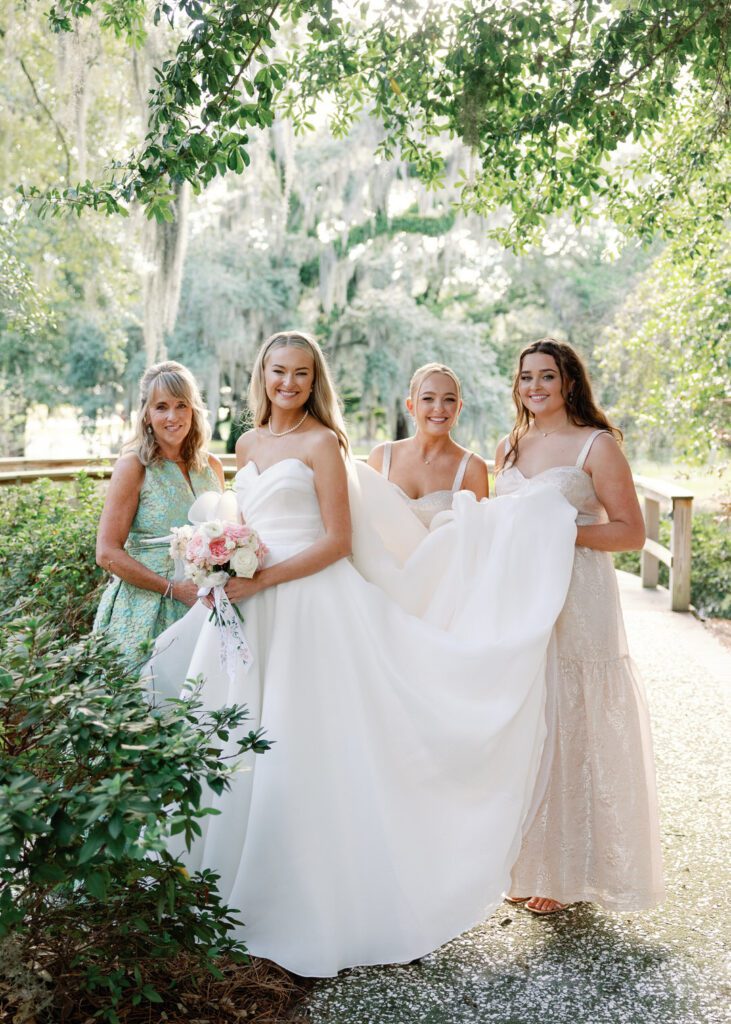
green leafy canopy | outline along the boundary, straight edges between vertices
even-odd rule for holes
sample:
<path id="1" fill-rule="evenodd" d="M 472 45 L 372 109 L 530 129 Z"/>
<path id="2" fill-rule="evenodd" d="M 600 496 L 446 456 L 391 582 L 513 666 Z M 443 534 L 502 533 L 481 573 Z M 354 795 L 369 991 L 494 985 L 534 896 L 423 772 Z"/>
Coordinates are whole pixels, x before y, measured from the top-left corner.
<path id="1" fill-rule="evenodd" d="M 42 193 L 32 186 L 23 194 L 40 199 L 44 209 L 92 207 L 123 214 L 134 199 L 159 221 L 173 218 L 174 185 L 186 180 L 199 190 L 218 174 L 241 173 L 248 167 L 250 134 L 281 114 L 307 130 L 325 98 L 335 133 L 346 134 L 365 109 L 383 122 L 382 154 L 409 160 L 427 184 L 437 187 L 446 172 L 439 139 L 458 135 L 478 156 L 474 172 L 462 179 L 461 206 L 480 213 L 507 206 L 512 219 L 498 231 L 503 241 L 518 247 L 533 238 L 549 214 L 569 208 L 578 222 L 604 211 L 642 238 L 690 227 L 700 242 L 718 229 L 729 201 L 728 149 L 731 13 L 727 0 L 521 0 L 509 4 L 474 0 L 442 5 L 396 0 L 370 12 L 365 4 L 334 7 L 328 0 L 271 0 L 266 4 L 233 0 L 144 3 L 140 0 L 61 0 L 49 10 L 49 23 L 58 32 L 70 31 L 74 19 L 96 13 L 104 27 L 139 44 L 149 19 L 168 26 L 178 48 L 157 70 L 157 85 L 149 97 L 149 130 L 143 145 L 103 181 Z"/>

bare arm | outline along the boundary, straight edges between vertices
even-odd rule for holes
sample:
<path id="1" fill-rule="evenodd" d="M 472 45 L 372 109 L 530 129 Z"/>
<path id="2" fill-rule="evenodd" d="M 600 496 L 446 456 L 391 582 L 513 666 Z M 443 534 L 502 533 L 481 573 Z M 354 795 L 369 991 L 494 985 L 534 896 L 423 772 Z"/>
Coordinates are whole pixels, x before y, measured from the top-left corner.
<path id="1" fill-rule="evenodd" d="M 496 450 L 494 464 L 494 474 L 496 475 L 502 467 L 505 459 L 505 443 L 508 438 L 502 438 L 499 442 Z"/>
<path id="2" fill-rule="evenodd" d="M 328 431 L 319 437 L 312 450 L 312 466 L 315 476 L 315 486 L 325 532 L 323 536 L 303 551 L 292 557 L 271 567 L 260 570 L 252 580 L 232 578 L 226 586 L 227 594 L 232 601 L 242 600 L 263 589 L 316 573 L 342 558 L 347 557 L 351 552 L 352 535 L 347 485 L 346 469 L 335 436 Z"/>
<path id="3" fill-rule="evenodd" d="M 383 465 L 384 444 L 382 443 L 372 449 L 366 463 L 379 473 L 382 471 Z"/>
<path id="4" fill-rule="evenodd" d="M 474 493 L 478 501 L 489 496 L 489 490 L 488 471 L 486 462 L 479 456 L 473 453 L 467 464 L 462 486 L 462 490 L 468 490 Z"/>
<path id="5" fill-rule="evenodd" d="M 126 582 L 145 590 L 164 594 L 168 587 L 168 579 L 145 566 L 129 554 L 124 548 L 137 509 L 145 471 L 136 456 L 129 454 L 119 458 L 114 468 L 101 516 L 97 534 L 96 553 L 97 564 Z M 197 588 L 189 581 L 175 582 L 172 596 L 188 605 L 195 604 Z"/>
<path id="6" fill-rule="evenodd" d="M 222 489 L 225 488 L 225 478 L 222 464 L 219 458 L 213 454 L 209 454 L 208 459 L 209 465 L 215 474 L 220 484 Z"/>
<path id="7" fill-rule="evenodd" d="M 609 522 L 605 524 L 578 526 L 576 545 L 604 551 L 625 551 L 642 549 L 645 539 L 645 527 L 630 468 L 617 443 L 608 435 L 599 435 L 593 444 L 586 462 L 586 468 L 591 471 L 592 479 L 597 496 L 607 512 Z"/>

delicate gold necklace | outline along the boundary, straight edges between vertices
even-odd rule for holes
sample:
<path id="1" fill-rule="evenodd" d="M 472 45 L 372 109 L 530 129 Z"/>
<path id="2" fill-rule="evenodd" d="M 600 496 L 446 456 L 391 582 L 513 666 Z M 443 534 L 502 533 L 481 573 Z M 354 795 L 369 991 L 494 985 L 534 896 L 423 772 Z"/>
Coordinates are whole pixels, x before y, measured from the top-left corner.
<path id="1" fill-rule="evenodd" d="M 308 411 L 306 410 L 302 418 L 293 426 L 281 432 L 275 432 L 271 426 L 271 420 L 268 421 L 268 428 L 271 435 L 275 437 L 280 437 L 295 431 L 303 424 L 308 415 Z"/>
<path id="2" fill-rule="evenodd" d="M 537 424 L 534 419 L 534 424 L 539 433 L 545 438 L 554 433 L 559 431 L 563 429 L 566 424 L 563 424 L 558 427 L 552 429 L 547 431 L 542 430 Z"/>
<path id="3" fill-rule="evenodd" d="M 441 452 L 437 451 L 433 456 L 429 457 L 422 454 L 421 456 L 423 463 L 427 465 L 431 465 L 440 456 Z"/>

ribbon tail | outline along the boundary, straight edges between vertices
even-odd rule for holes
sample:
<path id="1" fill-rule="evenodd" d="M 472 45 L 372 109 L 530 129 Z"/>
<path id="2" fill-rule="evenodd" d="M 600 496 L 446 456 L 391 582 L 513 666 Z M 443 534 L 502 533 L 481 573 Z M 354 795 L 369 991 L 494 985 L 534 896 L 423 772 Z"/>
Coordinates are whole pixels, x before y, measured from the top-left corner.
<path id="1" fill-rule="evenodd" d="M 242 627 L 242 621 L 228 598 L 222 586 L 215 586 L 213 591 L 216 619 L 219 629 L 219 651 L 221 668 L 226 672 L 230 681 L 235 682 L 237 665 L 242 665 L 247 671 L 253 660 L 253 656 Z"/>

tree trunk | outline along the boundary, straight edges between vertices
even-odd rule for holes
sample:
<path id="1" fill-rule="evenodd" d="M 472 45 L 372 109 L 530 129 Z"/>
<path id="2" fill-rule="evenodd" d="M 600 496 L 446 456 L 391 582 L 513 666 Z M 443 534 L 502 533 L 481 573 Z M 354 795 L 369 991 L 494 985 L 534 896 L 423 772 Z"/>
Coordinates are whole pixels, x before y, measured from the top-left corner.
<path id="1" fill-rule="evenodd" d="M 177 197 L 173 207 L 175 218 L 172 222 L 161 223 L 146 220 L 143 230 L 143 248 L 146 266 L 143 283 L 143 332 L 147 366 L 166 358 L 166 337 L 174 328 L 179 305 L 183 270 L 187 245 L 187 228 L 189 200 L 189 187 L 187 183 L 175 186 Z"/>
<path id="2" fill-rule="evenodd" d="M 174 328 L 179 305 L 183 269 L 187 245 L 187 226 L 190 190 L 187 182 L 173 186 L 176 196 L 173 206 L 174 221 L 161 223 L 145 219 L 142 232 L 142 248 L 145 260 L 143 275 L 143 333 L 146 365 L 166 359 L 166 337 Z M 168 56 L 169 40 L 163 31 L 150 27 L 143 52 L 134 51 L 132 65 L 138 101 L 143 118 L 147 118 L 149 111 L 147 103 L 149 90 L 154 86 L 154 68 Z"/>
<path id="3" fill-rule="evenodd" d="M 394 440 L 400 440 L 405 439 L 411 436 L 409 429 L 408 420 L 403 409 L 403 400 L 399 397 L 396 412 L 396 427 Z"/>

